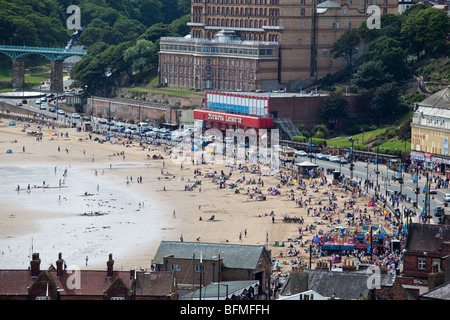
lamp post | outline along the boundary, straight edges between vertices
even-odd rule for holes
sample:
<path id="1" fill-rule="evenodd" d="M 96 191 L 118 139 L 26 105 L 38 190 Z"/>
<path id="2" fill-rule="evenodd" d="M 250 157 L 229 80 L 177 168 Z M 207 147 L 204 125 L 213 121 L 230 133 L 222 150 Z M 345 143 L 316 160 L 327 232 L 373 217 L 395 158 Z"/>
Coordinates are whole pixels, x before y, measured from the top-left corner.
<path id="1" fill-rule="evenodd" d="M 378 162 L 379 164 L 378 158 L 379 150 L 379 146 L 377 146 L 376 161 L 376 163 L 377 167 L 375 172 L 377 176 L 376 191 L 377 192 L 378 192 L 379 186 L 379 182 L 378 177 L 380 173 L 380 172 L 378 168 Z"/>
<path id="2" fill-rule="evenodd" d="M 354 141 L 353 137 L 350 137 L 349 140 L 352 144 L 351 151 L 351 156 L 350 169 L 351 181 L 353 178 L 353 172 L 354 168 L 353 159 L 353 151 Z"/>
<path id="3" fill-rule="evenodd" d="M 221 252 L 220 254 L 219 252 L 218 259 L 218 276 L 217 274 L 218 280 L 218 299 L 219 301 L 220 293 L 220 283 L 221 267 L 221 254 L 223 254 L 223 252 Z M 228 291 L 228 287 L 227 285 L 227 289 Z M 227 295 L 228 297 L 228 293 L 227 291 Z"/>
<path id="4" fill-rule="evenodd" d="M 366 173 L 366 192 L 368 191 L 369 181 L 369 158 L 367 155 L 366 160 L 367 160 Z"/>
<path id="5" fill-rule="evenodd" d="M 420 190 L 418 186 L 418 176 L 419 178 L 418 173 L 419 175 L 418 171 L 418 167 L 416 165 L 416 186 L 415 190 L 416 198 L 415 206 L 417 209 L 418 205 L 418 196 L 420 192 Z"/>

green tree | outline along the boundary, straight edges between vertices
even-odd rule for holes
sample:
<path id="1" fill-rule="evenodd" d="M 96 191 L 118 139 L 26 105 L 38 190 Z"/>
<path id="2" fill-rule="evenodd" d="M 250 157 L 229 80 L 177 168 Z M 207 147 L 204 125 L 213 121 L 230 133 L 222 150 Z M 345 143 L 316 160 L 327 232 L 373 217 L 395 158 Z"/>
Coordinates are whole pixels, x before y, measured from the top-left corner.
<path id="1" fill-rule="evenodd" d="M 327 139 L 329 136 L 329 131 L 326 125 L 323 124 L 319 124 L 314 126 L 311 131 L 312 137 L 318 138 L 321 139 Z"/>
<path id="2" fill-rule="evenodd" d="M 390 14 L 382 14 L 381 17 L 381 29 L 369 29 L 365 20 L 358 29 L 358 32 L 362 40 L 367 44 L 368 44 L 377 38 L 383 36 L 387 36 L 396 40 L 402 40 L 401 35 L 402 19 L 398 15 Z"/>
<path id="3" fill-rule="evenodd" d="M 370 43 L 367 49 L 362 56 L 365 61 L 375 60 L 380 61 L 385 67 L 392 75 L 396 81 L 399 81 L 406 77 L 409 71 L 406 58 L 406 54 L 404 50 L 400 41 L 393 39 L 387 36 L 380 36 L 374 40 Z"/>
<path id="4" fill-rule="evenodd" d="M 378 120 L 379 125 L 383 119 L 384 120 L 397 114 L 400 106 L 399 95 L 400 90 L 398 86 L 395 82 L 390 82 L 392 83 L 387 83 L 380 86 L 375 90 L 374 95 L 370 103 L 370 108 L 374 113 L 375 118 Z"/>
<path id="5" fill-rule="evenodd" d="M 354 56 L 356 46 L 358 46 L 361 41 L 360 37 L 356 29 L 352 29 L 347 31 L 339 37 L 337 41 L 333 45 L 334 58 L 344 57 L 351 74 L 353 69 L 353 54 Z"/>
<path id="6" fill-rule="evenodd" d="M 321 117 L 326 120 L 330 123 L 334 124 L 338 119 L 346 118 L 348 116 L 348 112 L 349 102 L 341 92 L 332 92 L 324 101 L 321 110 Z"/>
<path id="7" fill-rule="evenodd" d="M 148 28 L 147 31 L 140 36 L 139 39 L 144 39 L 149 41 L 154 42 L 160 39 L 161 37 L 176 36 L 173 32 L 169 25 L 162 23 L 157 23 Z"/>
<path id="8" fill-rule="evenodd" d="M 423 50 L 427 54 L 435 53 L 445 47 L 445 39 L 448 35 L 450 31 L 450 19 L 446 11 L 434 8 L 415 7 L 418 8 L 408 13 L 403 23 L 401 33 L 405 40 L 408 51 L 412 54 L 416 54 L 418 58 Z"/>
<path id="9" fill-rule="evenodd" d="M 382 61 L 378 60 L 369 60 L 359 67 L 357 71 L 354 75 L 352 79 L 352 83 L 358 87 L 365 90 L 377 87 L 385 83 L 393 81 L 393 77 L 384 65 Z"/>
<path id="10" fill-rule="evenodd" d="M 150 41 L 143 39 L 139 39 L 135 45 L 128 48 L 124 53 L 123 57 L 124 61 L 130 65 L 132 72 L 137 70 L 142 74 L 143 69 L 150 66 L 156 62 L 156 47 L 154 43 Z"/>
<path id="11" fill-rule="evenodd" d="M 38 32 L 34 24 L 30 21 L 24 18 L 15 18 L 12 22 L 12 26 L 10 27 L 14 30 L 12 35 L 13 43 L 17 45 L 38 46 L 42 44 L 38 36 Z"/>

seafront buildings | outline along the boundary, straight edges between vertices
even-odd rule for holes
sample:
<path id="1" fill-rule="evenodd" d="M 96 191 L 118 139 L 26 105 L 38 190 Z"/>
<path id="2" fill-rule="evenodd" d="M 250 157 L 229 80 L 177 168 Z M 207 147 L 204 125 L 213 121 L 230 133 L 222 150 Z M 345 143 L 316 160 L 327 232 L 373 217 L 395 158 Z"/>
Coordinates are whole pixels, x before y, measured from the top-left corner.
<path id="1" fill-rule="evenodd" d="M 159 84 L 171 87 L 182 87 L 203 90 L 228 90 L 232 91 L 273 90 L 285 89 L 297 91 L 325 76 L 340 71 L 345 65 L 345 60 L 341 58 L 333 58 L 332 45 L 346 31 L 358 27 L 374 13 L 373 5 L 377 6 L 380 14 L 389 13 L 398 14 L 398 2 L 393 0 L 343 0 L 339 1 L 291 0 L 191 0 L 191 11 L 190 34 L 183 38 L 163 37 L 160 42 L 161 48 L 159 54 Z M 362 49 L 358 47 L 354 50 L 356 57 Z"/>
<path id="2" fill-rule="evenodd" d="M 430 167 L 436 170 L 436 172 L 444 174 L 446 179 L 450 178 L 450 159 L 449 148 L 450 126 L 450 86 L 437 92 L 416 105 L 414 114 L 411 125 L 411 160 L 419 163 L 423 163 L 424 167 Z"/>

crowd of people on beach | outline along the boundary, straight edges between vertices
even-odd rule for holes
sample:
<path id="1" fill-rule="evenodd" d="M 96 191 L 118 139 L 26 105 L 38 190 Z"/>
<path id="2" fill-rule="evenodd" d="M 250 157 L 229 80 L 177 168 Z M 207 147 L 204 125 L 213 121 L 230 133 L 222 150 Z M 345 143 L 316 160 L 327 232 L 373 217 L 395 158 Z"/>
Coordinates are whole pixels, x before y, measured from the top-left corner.
<path id="1" fill-rule="evenodd" d="M 184 191 L 202 190 L 202 179 L 209 181 L 215 189 L 234 189 L 237 197 L 246 196 L 247 200 L 269 201 L 270 197 L 284 197 L 294 204 L 293 209 L 282 208 L 260 216 L 270 218 L 269 223 L 298 223 L 297 233 L 286 235 L 286 239 L 271 245 L 277 254 L 273 257 L 273 286 L 283 283 L 288 271 L 295 267 L 312 268 L 310 258 L 313 263 L 322 259 L 334 261 L 333 267 L 339 267 L 344 259 L 351 259 L 359 264 L 375 264 L 394 273 L 401 263 L 402 255 L 401 250 L 392 251 L 387 245 L 379 246 L 369 253 L 363 250 L 334 251 L 331 255 L 322 250 L 321 244 L 313 241 L 315 235 L 324 235 L 336 226 L 344 226 L 350 228 L 357 228 L 363 224 L 379 223 L 388 227 L 401 237 L 401 223 L 393 212 L 382 203 L 388 202 L 392 207 L 399 207 L 399 203 L 411 201 L 411 199 L 398 193 L 388 191 L 384 194 L 377 193 L 373 181 L 356 181 L 341 176 L 337 181 L 331 178 L 333 170 L 318 168 L 313 174 L 309 171 L 303 175 L 292 168 L 281 168 L 276 174 L 268 175 L 263 164 L 224 164 L 223 168 L 210 171 L 205 170 L 202 164 L 212 164 L 192 160 L 192 179 L 184 187 Z M 139 148 L 161 154 L 170 159 L 183 156 L 173 153 L 170 145 L 158 145 L 151 139 L 135 140 L 133 144 Z M 436 185 L 444 188 L 448 188 L 448 180 L 438 176 L 429 177 Z M 161 176 L 171 175 L 165 168 L 165 161 L 161 160 Z M 124 139 L 119 145 L 130 148 L 132 140 Z M 247 238 L 247 229 L 238 234 L 239 240 Z M 133 176 L 126 176 L 127 186 L 133 181 Z M 125 151 L 118 151 L 115 155 L 125 157 Z M 188 161 L 183 163 L 190 163 L 190 154 L 183 154 Z M 140 175 L 136 181 L 141 184 L 144 180 Z M 182 161 L 179 171 L 186 171 Z M 419 177 L 425 175 L 426 171 L 419 171 Z M 175 209 L 171 217 L 176 218 Z M 375 204 L 369 207 L 369 201 Z M 179 241 L 184 241 L 182 235 Z"/>

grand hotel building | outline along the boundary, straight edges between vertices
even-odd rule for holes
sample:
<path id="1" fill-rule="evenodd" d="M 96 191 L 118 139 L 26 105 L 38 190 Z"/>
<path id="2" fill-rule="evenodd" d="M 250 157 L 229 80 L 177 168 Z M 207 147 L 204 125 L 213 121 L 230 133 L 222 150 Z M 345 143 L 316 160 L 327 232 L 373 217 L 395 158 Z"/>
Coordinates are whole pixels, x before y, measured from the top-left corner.
<path id="1" fill-rule="evenodd" d="M 159 84 L 175 87 L 183 87 L 204 90 L 242 90 L 240 91 L 279 89 L 297 90 L 327 75 L 341 70 L 344 66 L 344 59 L 333 59 L 332 49 L 333 43 L 346 31 L 352 28 L 358 28 L 372 13 L 367 11 L 370 5 L 378 5 L 380 14 L 387 13 L 398 14 L 398 0 L 328 0 L 321 2 L 317 0 L 191 0 L 191 11 L 190 34 L 183 38 L 165 37 L 160 39 L 159 66 Z"/>

